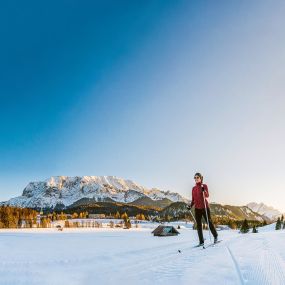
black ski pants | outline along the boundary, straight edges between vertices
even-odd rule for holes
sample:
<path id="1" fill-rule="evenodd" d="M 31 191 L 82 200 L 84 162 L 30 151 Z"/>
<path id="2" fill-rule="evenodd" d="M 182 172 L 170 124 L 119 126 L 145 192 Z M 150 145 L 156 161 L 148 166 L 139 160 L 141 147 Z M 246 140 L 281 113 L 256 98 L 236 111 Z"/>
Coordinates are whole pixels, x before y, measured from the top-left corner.
<path id="1" fill-rule="evenodd" d="M 203 216 L 206 222 L 207 220 L 206 213 L 205 209 L 199 209 L 195 208 L 195 217 L 197 225 L 197 229 L 200 243 L 204 243 L 203 233 L 202 228 L 202 218 Z M 215 228 L 212 222 L 210 213 L 210 209 L 208 207 L 207 210 L 208 218 L 209 222 L 209 226 L 210 230 L 214 237 L 215 238 L 218 236 Z"/>

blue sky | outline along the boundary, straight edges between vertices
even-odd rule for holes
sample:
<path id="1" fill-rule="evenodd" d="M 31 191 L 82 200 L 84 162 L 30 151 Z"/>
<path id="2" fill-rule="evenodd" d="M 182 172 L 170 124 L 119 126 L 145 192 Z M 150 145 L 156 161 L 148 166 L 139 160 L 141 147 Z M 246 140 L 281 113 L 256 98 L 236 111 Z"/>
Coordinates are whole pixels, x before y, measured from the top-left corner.
<path id="1" fill-rule="evenodd" d="M 212 201 L 240 205 L 251 201 L 264 202 L 285 211 L 284 192 L 285 99 L 284 94 L 285 33 L 284 24 L 285 3 L 280 1 L 180 1 L 53 1 L 42 3 L 36 1 L 22 2 L 16 1 L 3 4 L 0 13 L 0 131 L 0 200 L 6 200 L 21 193 L 28 182 L 41 180 L 53 175 L 113 175 L 134 180 L 148 187 L 158 187 L 178 192 L 189 198 L 194 171 L 202 171 L 208 184 Z"/>

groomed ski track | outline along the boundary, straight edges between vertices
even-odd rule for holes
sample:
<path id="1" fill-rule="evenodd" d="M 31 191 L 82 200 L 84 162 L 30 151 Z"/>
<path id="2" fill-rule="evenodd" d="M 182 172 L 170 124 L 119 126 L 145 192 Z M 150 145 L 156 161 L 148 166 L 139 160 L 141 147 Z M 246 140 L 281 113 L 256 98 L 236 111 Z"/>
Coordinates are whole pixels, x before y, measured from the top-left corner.
<path id="1" fill-rule="evenodd" d="M 197 241 L 197 233 L 189 229 L 180 229 L 180 235 L 172 237 L 152 237 L 151 229 L 113 230 L 80 230 L 70 229 L 63 232 L 57 232 L 48 230 L 34 231 L 0 230 L 0 250 L 1 254 L 0 267 L 0 284 L 69 284 L 73 285 L 84 284 L 102 284 L 153 284 L 155 279 L 155 284 L 247 284 L 252 285 L 285 284 L 285 253 L 282 249 L 285 238 L 285 231 L 276 231 L 272 230 L 258 233 L 239 234 L 235 231 L 219 231 L 219 237 L 224 241 L 212 247 L 204 248 L 192 248 Z"/>

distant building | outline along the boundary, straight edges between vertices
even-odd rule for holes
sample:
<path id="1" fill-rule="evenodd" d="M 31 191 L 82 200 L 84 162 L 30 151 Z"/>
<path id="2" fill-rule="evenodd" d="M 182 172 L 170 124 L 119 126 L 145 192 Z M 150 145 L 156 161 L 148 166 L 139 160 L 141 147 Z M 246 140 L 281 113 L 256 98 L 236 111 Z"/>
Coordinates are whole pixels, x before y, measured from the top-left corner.
<path id="1" fill-rule="evenodd" d="M 90 214 L 89 213 L 88 218 L 95 219 L 104 219 L 106 217 L 105 214 Z"/>

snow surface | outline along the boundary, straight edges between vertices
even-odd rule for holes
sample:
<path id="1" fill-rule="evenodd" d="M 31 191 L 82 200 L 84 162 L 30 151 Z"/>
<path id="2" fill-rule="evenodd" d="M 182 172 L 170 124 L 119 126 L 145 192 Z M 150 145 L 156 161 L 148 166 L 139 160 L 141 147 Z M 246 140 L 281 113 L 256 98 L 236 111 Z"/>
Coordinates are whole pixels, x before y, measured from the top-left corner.
<path id="1" fill-rule="evenodd" d="M 219 236 L 223 241 L 214 247 L 210 247 L 205 250 L 193 247 L 197 242 L 197 233 L 181 222 L 180 235 L 171 237 L 154 237 L 151 233 L 155 224 L 148 226 L 146 222 L 142 228 L 133 228 L 129 230 L 119 229 L 95 228 L 65 229 L 61 232 L 54 229 L 38 229 L 0 230 L 0 251 L 1 255 L 0 278 L 0 284 L 68 284 L 72 285 L 85 284 L 203 284 L 251 284 L 255 285 L 270 284 L 276 285 L 285 283 L 285 253 L 282 249 L 285 237 L 285 231 L 274 231 L 274 224 L 260 229 L 258 234 L 240 234 L 234 230 L 219 231 Z M 204 235 L 209 243 L 208 231 L 204 231 Z"/>

